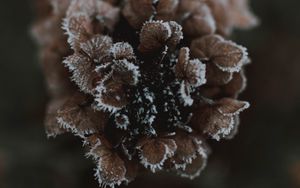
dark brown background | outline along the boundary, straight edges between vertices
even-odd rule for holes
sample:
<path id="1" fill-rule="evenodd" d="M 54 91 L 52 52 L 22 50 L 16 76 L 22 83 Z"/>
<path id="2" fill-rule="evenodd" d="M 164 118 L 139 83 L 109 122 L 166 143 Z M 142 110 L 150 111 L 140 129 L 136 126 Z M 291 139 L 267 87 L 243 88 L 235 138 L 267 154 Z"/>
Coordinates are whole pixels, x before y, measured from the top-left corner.
<path id="1" fill-rule="evenodd" d="M 235 32 L 233 39 L 249 48 L 253 63 L 248 67 L 247 72 L 249 83 L 248 87 L 241 99 L 251 100 L 252 108 L 243 114 L 241 128 L 238 136 L 233 140 L 220 143 L 212 142 L 213 153 L 206 168 L 201 177 L 193 181 L 189 181 L 162 174 L 151 176 L 142 176 L 129 187 L 151 187 L 194 188 L 198 187 L 209 188 L 293 188 L 300 187 L 300 52 L 300 0 L 252 0 L 251 2 L 254 12 L 261 18 L 261 26 L 250 31 Z M 29 29 L 33 19 L 32 3 L 28 0 L 2 0 L 0 7 L 0 149 L 0 188 L 88 188 L 97 187 L 97 183 L 93 179 L 93 163 L 89 160 L 84 158 L 80 141 L 71 136 L 59 137 L 54 140 L 47 140 L 43 128 L 43 117 L 45 105 L 47 101 L 43 77 L 37 59 L 37 49 L 30 37 Z"/>

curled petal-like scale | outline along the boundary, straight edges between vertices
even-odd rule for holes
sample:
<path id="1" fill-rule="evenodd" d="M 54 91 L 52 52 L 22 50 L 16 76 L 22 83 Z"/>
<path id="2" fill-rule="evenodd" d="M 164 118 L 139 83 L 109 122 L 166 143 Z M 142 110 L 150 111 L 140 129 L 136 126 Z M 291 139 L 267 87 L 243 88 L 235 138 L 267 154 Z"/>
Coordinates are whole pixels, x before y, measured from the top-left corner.
<path id="1" fill-rule="evenodd" d="M 227 84 L 231 81 L 233 77 L 233 73 L 229 72 L 225 72 L 219 69 L 215 64 L 211 63 L 207 63 L 206 66 L 206 71 L 207 85 L 214 86 L 221 86 Z"/>
<path id="2" fill-rule="evenodd" d="M 218 33 L 223 34 L 221 35 L 226 35 L 230 34 L 233 28 L 240 28 L 244 29 L 252 27 L 257 25 L 258 21 L 256 17 L 249 11 L 248 4 L 248 0 L 228 0 L 224 1 L 214 0 L 207 0 L 208 5 L 212 11 L 215 21 L 216 19 Z"/>
<path id="3" fill-rule="evenodd" d="M 77 84 L 80 89 L 86 93 L 92 94 L 94 93 L 95 85 L 95 80 L 99 80 L 99 76 L 95 70 L 95 66 L 90 60 L 90 59 L 80 54 L 73 54 L 65 59 L 63 62 L 72 74 L 72 75 L 71 79 Z"/>
<path id="4" fill-rule="evenodd" d="M 73 49 L 77 49 L 80 42 L 86 41 L 90 36 L 92 32 L 92 29 L 90 24 L 91 20 L 90 19 L 87 15 L 83 14 L 77 14 L 77 15 L 70 17 L 65 18 L 62 26 L 66 33 L 68 37 L 68 42 L 71 46 Z"/>
<path id="5" fill-rule="evenodd" d="M 92 28 L 93 26 L 93 30 L 89 30 L 93 33 L 100 33 L 106 28 L 112 31 L 114 26 L 118 22 L 119 18 L 119 13 L 120 11 L 118 7 L 115 7 L 108 3 L 103 1 L 95 0 L 87 0 L 83 1 L 79 0 L 73 0 L 67 12 L 67 17 L 72 17 L 78 15 L 78 13 L 84 14 L 91 19 L 92 23 L 91 21 L 89 24 Z"/>
<path id="6" fill-rule="evenodd" d="M 172 21 L 168 22 L 168 23 L 171 30 L 171 34 L 172 33 L 170 38 L 169 38 L 167 42 L 167 46 L 171 48 L 171 49 L 175 49 L 176 47 L 180 42 L 183 38 L 182 26 L 177 23 L 173 21 Z"/>
<path id="7" fill-rule="evenodd" d="M 210 61 L 216 65 L 220 70 L 227 72 L 240 72 L 241 68 L 248 60 L 248 54 L 245 48 L 234 43 L 233 42 L 224 40 L 221 36 L 215 35 L 209 35 L 204 37 L 194 40 L 191 45 L 191 51 L 193 56 Z"/>
<path id="8" fill-rule="evenodd" d="M 253 27 L 257 25 L 259 21 L 258 20 L 251 12 L 249 9 L 248 2 L 249 4 L 249 0 L 229 0 L 231 6 L 233 10 L 229 12 L 235 27 L 241 28 L 245 28 L 244 29 Z"/>
<path id="9" fill-rule="evenodd" d="M 193 126 L 196 130 L 203 131 L 203 133 L 208 135 L 212 137 L 213 139 L 218 140 L 226 136 L 233 130 L 234 126 L 234 121 L 232 116 L 225 116 L 216 110 L 214 109 L 202 109 L 204 110 L 194 112 L 194 115 L 191 122 Z"/>
<path id="10" fill-rule="evenodd" d="M 214 19 L 211 13 L 209 7 L 204 4 L 200 4 L 198 7 L 198 9 L 191 13 L 183 22 L 183 31 L 188 35 L 194 37 L 198 37 L 210 34 L 213 34 L 216 30 L 215 20 Z"/>
<path id="11" fill-rule="evenodd" d="M 190 106 L 193 104 L 193 100 L 191 97 L 192 87 L 198 87 L 206 83 L 205 73 L 206 71 L 206 65 L 201 62 L 200 60 L 196 59 L 190 60 L 189 55 L 189 49 L 187 48 L 181 48 L 179 52 L 179 55 L 178 60 L 175 66 L 175 73 L 177 78 L 181 80 L 182 80 L 180 88 L 179 93 L 183 102 L 185 106 Z"/>
<path id="12" fill-rule="evenodd" d="M 120 9 L 117 7 L 111 6 L 110 4 L 103 1 L 97 1 L 97 7 L 96 5 L 97 11 L 96 18 L 101 26 L 108 29 L 108 30 L 113 31 L 115 26 L 119 20 L 120 14 Z"/>
<path id="13" fill-rule="evenodd" d="M 182 177 L 192 179 L 194 179 L 200 175 L 200 174 L 206 166 L 207 162 L 207 154 L 205 153 L 203 153 L 203 155 L 196 156 L 198 157 L 194 159 L 191 164 L 187 164 L 185 168 L 183 169 L 177 169 L 177 173 Z"/>
<path id="14" fill-rule="evenodd" d="M 108 150 L 112 149 L 112 145 L 111 144 L 107 139 L 101 130 L 100 132 L 96 134 L 88 135 L 88 136 L 84 138 L 84 145 L 89 147 L 89 151 L 86 155 L 87 157 L 91 157 L 95 160 L 99 159 L 99 157 L 103 155 L 103 152 L 107 152 Z"/>
<path id="15" fill-rule="evenodd" d="M 201 61 L 197 59 L 192 59 L 194 60 L 190 60 L 186 68 L 186 75 L 191 86 L 196 87 L 198 87 L 206 83 L 205 73 L 206 71 L 206 65 L 201 62 Z"/>
<path id="16" fill-rule="evenodd" d="M 117 42 L 119 43 L 116 43 L 111 47 L 110 52 L 115 60 L 121 60 L 125 59 L 129 61 L 134 60 L 136 58 L 132 47 L 129 43 L 121 42 Z"/>
<path id="17" fill-rule="evenodd" d="M 241 112 L 248 108 L 250 106 L 248 102 L 235 100 L 235 99 L 228 98 L 225 98 L 218 100 L 216 103 L 217 108 L 219 112 L 226 116 L 230 116 L 237 115 Z"/>
<path id="18" fill-rule="evenodd" d="M 187 48 L 181 48 L 180 52 L 179 53 L 178 61 L 175 67 L 175 72 L 177 77 L 185 81 L 190 85 L 194 87 L 198 87 L 206 83 L 205 73 L 206 71 L 206 65 L 201 62 L 200 60 L 196 59 L 190 60 L 189 55 L 189 49 Z"/>
<path id="19" fill-rule="evenodd" d="M 91 136 L 86 140 L 90 146 L 90 151 L 87 156 L 92 156 L 96 161 L 97 162 L 97 166 L 95 175 L 100 185 L 113 187 L 127 181 L 126 175 L 127 171 L 125 162 L 116 152 L 112 150 L 111 146 L 106 139 L 102 136 L 99 137 L 95 136 Z"/>
<path id="20" fill-rule="evenodd" d="M 243 90 L 245 89 L 246 85 L 246 78 L 243 72 L 243 71 L 233 73 L 223 72 L 216 68 L 214 68 L 217 72 L 214 78 L 212 73 L 211 72 L 210 65 L 213 65 L 211 64 L 207 64 L 207 76 L 208 84 L 198 89 L 202 96 L 205 96 L 206 98 L 215 99 L 222 97 L 227 97 L 236 99 Z M 229 80 L 230 78 L 230 82 L 226 81 Z M 231 78 L 230 74 L 231 75 L 232 74 L 232 78 Z M 228 82 L 227 84 L 224 83 Z"/>
<path id="21" fill-rule="evenodd" d="M 199 155 L 201 155 L 206 152 L 205 151 L 205 144 L 202 138 L 197 135 L 184 133 L 183 132 L 179 132 L 172 138 L 174 139 L 177 146 L 177 149 L 174 156 L 172 157 L 171 161 L 174 165 L 175 169 L 185 169 L 185 168 L 187 164 L 191 164 L 194 159 Z"/>
<path id="22" fill-rule="evenodd" d="M 224 1 L 214 0 L 207 0 L 207 5 L 209 6 L 215 20 L 217 28 L 217 32 L 221 34 L 228 35 L 232 30 L 232 26 L 231 21 L 228 15 L 230 14 L 227 8 L 229 0 Z"/>
<path id="23" fill-rule="evenodd" d="M 245 48 L 235 44 L 235 43 L 228 41 L 224 43 L 219 43 L 217 46 L 218 50 L 214 53 L 213 61 L 221 70 L 231 72 L 236 72 L 240 71 L 241 67 L 248 60 L 247 55 L 248 55 Z"/>
<path id="24" fill-rule="evenodd" d="M 148 139 L 141 140 L 138 144 L 137 148 L 140 150 L 140 156 L 141 162 L 146 168 L 150 168 L 151 172 L 156 172 L 157 170 L 161 170 L 164 164 L 167 159 L 173 156 L 176 150 L 177 146 L 174 140 L 170 139 L 157 138 L 155 139 L 148 138 Z"/>
<path id="25" fill-rule="evenodd" d="M 79 0 L 73 0 L 68 10 L 67 15 L 63 23 L 63 28 L 68 36 L 68 42 L 74 50 L 78 50 L 80 44 L 88 40 L 91 36 L 95 34 L 102 33 L 107 29 L 112 30 L 119 18 L 119 8 L 114 8 L 108 3 L 102 1 L 92 0 L 81 1 Z"/>
<path id="26" fill-rule="evenodd" d="M 90 16 L 90 14 L 95 13 L 96 0 L 87 0 L 83 1 L 79 0 L 73 0 L 70 5 L 67 11 L 67 17 L 70 17 L 77 14 L 75 13 L 79 13 L 77 12 L 88 14 L 86 15 Z"/>
<path id="27" fill-rule="evenodd" d="M 245 89 L 247 82 L 246 78 L 244 74 L 244 71 L 240 71 L 239 73 L 233 73 L 233 77 L 230 82 L 222 87 L 222 93 L 227 97 L 237 98 L 240 93 Z"/>
<path id="28" fill-rule="evenodd" d="M 126 2 L 122 12 L 125 17 L 130 24 L 130 25 L 136 29 L 137 29 L 141 28 L 144 22 L 153 18 L 157 20 L 162 20 L 167 21 L 174 20 L 177 10 L 179 2 L 179 0 L 158 0 L 160 1 L 152 0 L 130 0 Z"/>
<path id="29" fill-rule="evenodd" d="M 154 52 L 161 49 L 161 48 L 165 46 L 168 39 L 172 36 L 172 32 L 168 23 L 159 21 L 150 21 L 145 23 L 141 30 L 140 37 L 140 44 L 138 49 L 143 53 L 147 53 Z"/>
<path id="30" fill-rule="evenodd" d="M 111 151 L 103 151 L 101 156 L 99 156 L 99 159 L 95 175 L 100 185 L 108 185 L 112 187 L 115 185 L 119 185 L 123 182 L 127 182 L 126 173 L 126 167 L 124 161 L 115 153 Z"/>
<path id="31" fill-rule="evenodd" d="M 219 140 L 229 135 L 234 128 L 234 117 L 244 110 L 249 107 L 249 102 L 238 101 L 234 99 L 224 98 L 212 104 L 210 104 L 203 106 L 201 106 L 195 111 L 191 121 L 192 126 L 197 130 L 202 132 L 210 136 L 214 139 Z"/>
<path id="32" fill-rule="evenodd" d="M 224 138 L 229 140 L 232 139 L 237 135 L 239 128 L 240 123 L 240 119 L 239 115 L 235 115 L 237 116 L 234 116 L 234 127 L 231 131 L 231 132 Z"/>
<path id="33" fill-rule="evenodd" d="M 99 64 L 103 64 L 107 62 L 104 62 L 110 54 L 110 49 L 112 46 L 112 40 L 110 37 L 101 35 L 95 35 L 90 39 L 80 44 L 80 48 L 94 63 Z"/>
<path id="34" fill-rule="evenodd" d="M 124 84 L 127 85 L 135 85 L 137 84 L 139 75 L 140 75 L 138 67 L 132 63 L 128 62 L 128 61 L 124 59 L 122 60 L 114 61 L 114 63 L 112 67 L 113 71 L 112 74 L 112 78 L 115 82 L 119 82 Z"/>
<path id="35" fill-rule="evenodd" d="M 107 76 L 109 77 L 106 79 L 96 88 L 97 92 L 96 96 L 97 108 L 100 110 L 108 111 L 110 112 L 114 112 L 122 108 L 128 104 L 128 97 L 126 93 L 126 89 L 123 83 L 114 81 L 111 76 Z"/>
<path id="36" fill-rule="evenodd" d="M 57 120 L 61 127 L 69 131 L 82 137 L 86 134 L 91 134 L 96 133 L 104 129 L 105 126 L 108 121 L 109 114 L 99 111 L 94 111 L 88 103 L 86 96 L 80 94 L 76 94 L 63 104 L 63 106 L 58 110 L 57 115 Z"/>
<path id="37" fill-rule="evenodd" d="M 122 108 L 128 104 L 128 100 L 127 89 L 128 86 L 137 84 L 139 75 L 138 67 L 124 59 L 115 61 L 111 68 L 112 70 L 101 83 L 97 86 L 96 90 L 97 90 L 96 100 L 100 109 L 107 110 L 111 112 L 115 112 L 117 110 Z"/>

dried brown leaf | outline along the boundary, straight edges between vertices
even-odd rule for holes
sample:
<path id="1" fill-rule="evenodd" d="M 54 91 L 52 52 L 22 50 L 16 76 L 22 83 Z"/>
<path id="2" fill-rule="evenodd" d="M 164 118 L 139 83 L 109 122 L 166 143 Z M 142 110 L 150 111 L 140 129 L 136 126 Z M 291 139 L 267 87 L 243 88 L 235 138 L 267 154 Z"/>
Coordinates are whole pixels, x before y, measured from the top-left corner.
<path id="1" fill-rule="evenodd" d="M 102 135 L 95 135 L 90 137 L 86 140 L 90 147 L 91 148 L 89 154 L 88 152 L 88 156 L 92 156 L 97 163 L 97 167 L 95 176 L 98 180 L 99 184 L 102 186 L 108 186 L 112 187 L 115 185 L 119 185 L 123 182 L 127 182 L 126 173 L 127 173 L 126 164 L 124 160 L 114 151 L 113 150 L 110 144 L 106 138 Z"/>
<path id="2" fill-rule="evenodd" d="M 191 13 L 187 17 L 183 22 L 183 29 L 184 33 L 190 36 L 194 37 L 198 37 L 214 33 L 216 29 L 216 27 L 214 19 L 211 14 L 209 7 L 205 4 L 201 3 L 200 2 L 194 12 L 188 12 L 187 14 Z"/>
<path id="3" fill-rule="evenodd" d="M 165 46 L 167 41 L 171 36 L 172 35 L 170 27 L 168 24 L 160 21 L 150 21 L 145 23 L 141 30 L 140 37 L 140 44 L 138 48 L 142 53 L 149 53 L 154 52 L 158 50 L 160 50 Z"/>
<path id="4" fill-rule="evenodd" d="M 65 59 L 63 62 L 72 74 L 71 80 L 75 82 L 78 87 L 84 92 L 89 94 L 93 94 L 94 93 L 95 85 L 94 86 L 95 80 L 99 79 L 97 74 L 95 70 L 95 65 L 91 62 L 89 58 L 83 55 L 79 54 L 73 54 Z"/>
<path id="5" fill-rule="evenodd" d="M 206 66 L 206 71 L 207 85 L 214 86 L 221 86 L 227 84 L 231 81 L 233 77 L 233 73 L 229 72 L 225 72 L 219 69 L 215 64 L 211 63 L 207 63 Z"/>
<path id="6" fill-rule="evenodd" d="M 157 138 L 152 139 L 148 138 L 139 141 L 137 147 L 140 151 L 140 156 L 141 162 L 146 168 L 150 168 L 151 171 L 154 172 L 158 170 L 161 170 L 164 164 L 167 159 L 173 156 L 177 148 L 175 141 L 171 139 Z"/>
<path id="7" fill-rule="evenodd" d="M 209 61 L 214 64 L 220 69 L 225 72 L 239 72 L 244 64 L 248 61 L 247 52 L 245 48 L 234 43 L 230 41 L 224 40 L 221 36 L 217 35 L 209 35 L 204 37 L 194 40 L 191 45 L 191 51 L 193 56 Z"/>
<path id="8" fill-rule="evenodd" d="M 58 110 L 57 115 L 57 120 L 61 127 L 78 135 L 82 137 L 87 134 L 91 134 L 96 133 L 103 130 L 105 126 L 108 121 L 109 114 L 99 111 L 95 111 L 91 106 L 86 96 L 81 94 L 76 94 L 69 98 L 62 107 Z"/>
<path id="9" fill-rule="evenodd" d="M 87 55 L 92 62 L 96 64 L 104 64 L 108 62 L 105 62 L 105 61 L 110 54 L 110 51 L 113 44 L 112 45 L 112 40 L 110 37 L 102 35 L 95 35 L 90 39 L 81 43 L 80 46 L 80 50 L 86 55 Z"/>
<path id="10" fill-rule="evenodd" d="M 192 180 L 199 176 L 200 174 L 206 166 L 207 162 L 207 155 L 205 154 L 203 155 L 201 155 L 197 156 L 197 158 L 193 160 L 191 164 L 187 164 L 186 168 L 184 169 L 178 169 L 177 172 L 181 177 L 188 178 Z"/>
<path id="11" fill-rule="evenodd" d="M 244 74 L 244 72 L 243 70 L 238 73 L 233 73 L 233 76 L 230 82 L 222 87 L 222 92 L 226 97 L 237 98 L 240 93 L 245 89 L 247 82 L 246 78 Z"/>
<path id="12" fill-rule="evenodd" d="M 249 107 L 249 103 L 228 98 L 224 98 L 219 100 L 212 104 L 208 104 L 203 106 L 200 106 L 198 110 L 195 111 L 191 121 L 192 126 L 197 130 L 202 132 L 210 136 L 214 139 L 218 140 L 227 136 L 231 133 L 234 128 L 235 123 L 234 119 L 236 115 L 237 115 L 242 111 Z"/>
<path id="13" fill-rule="evenodd" d="M 173 163 L 175 167 L 175 169 L 185 169 L 186 165 L 192 163 L 192 162 L 200 153 L 204 152 L 204 142 L 200 136 L 193 134 L 189 134 L 181 132 L 177 132 L 175 136 L 172 138 L 174 139 L 177 146 L 177 149 L 174 156 L 171 160 L 171 163 Z"/>

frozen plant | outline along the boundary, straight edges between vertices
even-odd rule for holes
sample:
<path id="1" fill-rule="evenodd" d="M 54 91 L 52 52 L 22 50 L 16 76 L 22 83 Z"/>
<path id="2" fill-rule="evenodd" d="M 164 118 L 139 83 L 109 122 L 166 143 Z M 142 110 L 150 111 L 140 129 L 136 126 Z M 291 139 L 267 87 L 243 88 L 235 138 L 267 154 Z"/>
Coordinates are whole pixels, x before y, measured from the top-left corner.
<path id="1" fill-rule="evenodd" d="M 247 49 L 227 39 L 233 28 L 248 28 L 256 25 L 257 21 L 248 9 L 247 0 L 55 0 L 39 1 L 45 11 L 41 14 L 33 29 L 33 33 L 40 46 L 42 63 L 48 85 L 51 100 L 47 108 L 46 131 L 49 138 L 68 132 L 80 137 L 88 149 L 87 155 L 96 161 L 96 177 L 100 185 L 113 187 L 133 180 L 141 169 L 146 169 L 154 173 L 163 170 L 174 172 L 181 176 L 192 179 L 198 176 L 206 165 L 210 150 L 206 143 L 207 139 L 230 139 L 236 134 L 239 122 L 239 113 L 250 107 L 248 102 L 237 100 L 238 96 L 245 88 L 246 80 L 243 70 L 244 66 L 249 63 Z"/>

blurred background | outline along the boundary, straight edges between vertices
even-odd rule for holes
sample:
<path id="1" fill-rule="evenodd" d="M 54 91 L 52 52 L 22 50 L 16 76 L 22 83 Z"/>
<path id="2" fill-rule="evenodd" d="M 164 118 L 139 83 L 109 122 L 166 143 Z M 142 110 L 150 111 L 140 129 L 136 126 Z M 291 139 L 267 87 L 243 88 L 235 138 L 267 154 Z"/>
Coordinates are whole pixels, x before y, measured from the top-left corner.
<path id="1" fill-rule="evenodd" d="M 164 174 L 145 176 L 140 177 L 128 187 L 147 187 L 199 188 L 300 188 L 300 41 L 300 0 L 251 0 L 252 9 L 261 21 L 260 27 L 247 31 L 238 31 L 234 33 L 233 38 L 236 42 L 248 47 L 253 63 L 247 67 L 248 88 L 240 98 L 250 101 L 252 105 L 251 109 L 242 114 L 242 122 L 239 133 L 236 138 L 230 141 L 216 142 L 211 143 L 213 151 L 207 167 L 200 177 L 193 181 L 190 181 Z M 37 48 L 31 38 L 30 33 L 30 27 L 34 19 L 33 6 L 31 0 L 3 0 L 0 7 L 0 152 L 0 188 L 94 188 L 98 187 L 97 182 L 93 180 L 93 162 L 85 157 L 80 141 L 72 136 L 65 136 L 48 140 L 44 132 L 43 121 L 45 105 L 48 100 L 44 84 L 44 80 L 38 60 Z"/>

